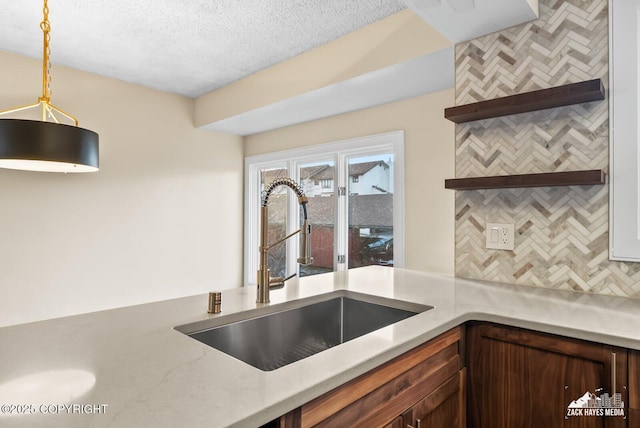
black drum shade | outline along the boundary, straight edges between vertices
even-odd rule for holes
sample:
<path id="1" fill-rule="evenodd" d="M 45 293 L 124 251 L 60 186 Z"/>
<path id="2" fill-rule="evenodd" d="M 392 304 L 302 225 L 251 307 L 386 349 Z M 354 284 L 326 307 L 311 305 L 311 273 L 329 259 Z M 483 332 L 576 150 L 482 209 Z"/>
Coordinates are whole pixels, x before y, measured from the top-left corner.
<path id="1" fill-rule="evenodd" d="M 4 168 L 37 171 L 60 172 L 90 172 L 97 171 L 99 167 L 99 138 L 97 133 L 80 127 L 50 122 L 16 119 L 0 119 L 0 167 Z"/>

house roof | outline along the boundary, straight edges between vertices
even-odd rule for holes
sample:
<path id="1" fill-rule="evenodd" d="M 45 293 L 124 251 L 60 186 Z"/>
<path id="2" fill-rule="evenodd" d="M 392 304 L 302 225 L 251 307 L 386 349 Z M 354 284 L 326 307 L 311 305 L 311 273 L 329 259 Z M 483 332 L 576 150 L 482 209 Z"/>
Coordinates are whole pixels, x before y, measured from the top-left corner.
<path id="1" fill-rule="evenodd" d="M 349 198 L 349 206 L 350 224 L 354 226 L 363 227 L 393 227 L 393 194 L 356 195 Z"/>
<path id="2" fill-rule="evenodd" d="M 306 179 L 322 180 L 325 179 L 334 179 L 334 171 L 335 169 L 332 165 L 326 164 L 308 167 L 304 167 L 300 169 L 300 174 L 301 178 Z"/>
<path id="3" fill-rule="evenodd" d="M 300 176 L 304 179 L 322 180 L 325 179 L 334 179 L 335 173 L 335 167 L 329 164 L 323 164 L 300 168 Z M 355 163 L 349 165 L 349 176 L 361 176 L 375 167 L 381 165 L 387 168 L 390 166 L 385 161 L 370 161 L 372 162 Z M 275 179 L 284 176 L 289 176 L 287 169 L 282 168 L 278 169 L 273 169 L 262 171 L 262 177 L 266 187 Z"/>
<path id="4" fill-rule="evenodd" d="M 306 179 L 322 180 L 323 179 L 333 179 L 335 170 L 334 166 L 328 164 L 318 165 L 300 168 L 300 176 Z M 360 176 L 366 173 L 375 167 L 379 165 L 389 168 L 389 165 L 383 161 L 371 161 L 369 162 L 355 163 L 349 165 L 349 176 Z"/>
<path id="5" fill-rule="evenodd" d="M 349 197 L 349 220 L 351 226 L 362 227 L 393 227 L 393 194 L 375 194 L 373 195 L 353 195 Z M 329 196 L 319 196 L 317 197 L 309 198 L 308 211 L 309 222 L 313 225 L 333 225 L 334 223 L 336 198 Z"/>
<path id="6" fill-rule="evenodd" d="M 366 173 L 375 167 L 379 165 L 386 167 L 384 168 L 389 168 L 389 166 L 386 162 L 382 161 L 370 161 L 372 162 L 355 163 L 349 165 L 349 176 L 360 176 Z"/>
<path id="7" fill-rule="evenodd" d="M 273 182 L 277 178 L 290 176 L 289 175 L 286 168 L 279 168 L 277 169 L 270 169 L 261 171 L 262 176 L 262 180 L 265 186 L 266 187 Z"/>

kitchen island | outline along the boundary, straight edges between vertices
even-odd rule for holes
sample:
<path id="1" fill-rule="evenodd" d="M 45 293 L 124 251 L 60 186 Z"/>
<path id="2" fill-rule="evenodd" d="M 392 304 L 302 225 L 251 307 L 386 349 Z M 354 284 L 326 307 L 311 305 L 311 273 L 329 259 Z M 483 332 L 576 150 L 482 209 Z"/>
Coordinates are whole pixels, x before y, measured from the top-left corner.
<path id="1" fill-rule="evenodd" d="M 176 331 L 174 327 L 257 308 L 255 286 L 222 290 L 222 314 L 207 314 L 207 294 L 8 327 L 0 328 L 0 390 L 11 381 L 43 372 L 83 371 L 95 377 L 95 384 L 86 392 L 67 403 L 50 401 L 44 393 L 35 403 L 0 403 L 6 405 L 35 405 L 34 413 L 19 415 L 16 408 L 9 414 L 0 415 L 0 425 L 4 427 L 129 427 L 133 426 L 256 427 L 290 411 L 467 321 L 487 321 L 632 349 L 640 350 L 640 300 L 504 284 L 489 283 L 386 267 L 373 266 L 291 280 L 283 289 L 271 291 L 271 305 L 339 290 L 346 290 L 433 306 L 430 310 L 273 371 L 262 371 Z M 101 409 L 93 412 L 71 411 L 59 406 L 68 403 L 95 406 L 84 410 Z M 225 289 L 225 284 L 217 284 L 216 289 Z"/>

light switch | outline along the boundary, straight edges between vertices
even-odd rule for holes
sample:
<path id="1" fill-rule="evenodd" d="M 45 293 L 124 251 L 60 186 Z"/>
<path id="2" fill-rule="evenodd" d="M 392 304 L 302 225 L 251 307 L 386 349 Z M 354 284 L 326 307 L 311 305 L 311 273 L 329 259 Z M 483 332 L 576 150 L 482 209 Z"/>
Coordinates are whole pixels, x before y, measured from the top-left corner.
<path id="1" fill-rule="evenodd" d="M 499 235 L 499 228 L 497 227 L 493 227 L 490 230 L 491 238 L 490 242 L 493 244 L 494 244 L 498 243 Z"/>

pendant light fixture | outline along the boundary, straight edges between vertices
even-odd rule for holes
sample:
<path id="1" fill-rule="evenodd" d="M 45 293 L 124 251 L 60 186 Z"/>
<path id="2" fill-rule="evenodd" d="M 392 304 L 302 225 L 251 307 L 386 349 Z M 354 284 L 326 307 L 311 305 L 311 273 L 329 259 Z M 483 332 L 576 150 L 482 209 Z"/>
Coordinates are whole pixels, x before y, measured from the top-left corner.
<path id="1" fill-rule="evenodd" d="M 49 42 L 50 38 L 50 24 L 48 18 L 49 10 L 47 0 L 44 0 L 43 13 L 44 17 L 40 26 L 43 32 L 43 66 L 42 95 L 35 104 L 0 111 L 0 116 L 31 109 L 40 109 L 42 120 L 4 119 L 0 118 L 0 168 L 52 172 L 92 172 L 98 170 L 98 133 L 78 127 L 78 120 L 51 103 L 51 71 Z M 63 117 L 73 125 L 60 123 L 57 116 Z"/>

